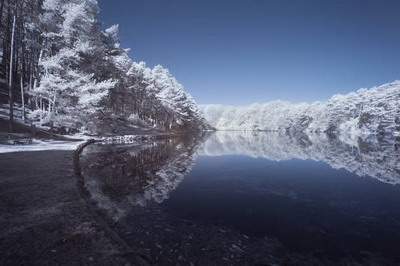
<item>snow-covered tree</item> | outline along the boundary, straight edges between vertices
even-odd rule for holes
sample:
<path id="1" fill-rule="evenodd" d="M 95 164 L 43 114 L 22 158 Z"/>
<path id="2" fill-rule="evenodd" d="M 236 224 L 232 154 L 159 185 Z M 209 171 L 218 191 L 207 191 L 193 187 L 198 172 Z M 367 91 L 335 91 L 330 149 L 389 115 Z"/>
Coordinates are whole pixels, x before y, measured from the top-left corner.
<path id="1" fill-rule="evenodd" d="M 0 1 L 0 34 L 7 43 L 11 43 L 11 19 L 16 16 L 15 31 L 15 59 L 10 72 L 10 47 L 1 44 L 0 82 L 4 78 L 13 83 L 10 90 L 15 95 L 9 99 L 22 104 L 27 100 L 29 119 L 33 122 L 42 126 L 48 125 L 54 128 L 70 128 L 75 130 L 107 131 L 118 132 L 120 127 L 128 126 L 154 128 L 161 130 L 177 131 L 199 129 L 206 124 L 192 98 L 168 71 L 160 65 L 150 69 L 144 62 L 135 62 L 130 56 L 129 49 L 121 48 L 119 37 L 119 25 L 114 25 L 103 31 L 99 27 L 98 17 L 99 8 L 96 0 L 30 0 Z M 6 73 L 13 73 L 11 80 Z M 13 103 L 9 108 L 13 111 Z"/>
<path id="2" fill-rule="evenodd" d="M 90 0 L 62 1 L 61 0 L 45 0 L 43 6 L 44 12 L 42 20 L 43 28 L 49 30 L 44 35 L 45 43 L 39 63 L 40 75 L 40 80 L 37 86 L 32 90 L 32 94 L 40 100 L 39 108 L 32 113 L 31 117 L 38 119 L 41 124 L 47 123 L 74 128 L 84 127 L 84 121 L 91 115 L 95 114 L 99 107 L 99 103 L 108 95 L 109 90 L 114 87 L 115 81 L 110 79 L 100 80 L 91 71 L 86 71 L 85 67 L 89 62 L 85 62 L 84 58 L 90 55 L 98 44 L 92 34 L 96 28 L 97 2 Z"/>
<path id="3" fill-rule="evenodd" d="M 258 130 L 292 132 L 324 132 L 330 134 L 344 134 L 356 136 L 378 135 L 383 136 L 387 135 L 391 136 L 400 134 L 400 108 L 399 104 L 400 100 L 400 80 L 392 83 L 369 89 L 362 89 L 355 92 L 344 95 L 335 95 L 326 102 L 317 102 L 309 104 L 305 103 L 296 104 L 279 101 L 240 107 L 213 105 L 202 106 L 203 113 L 210 124 L 218 129 L 243 130 Z"/>

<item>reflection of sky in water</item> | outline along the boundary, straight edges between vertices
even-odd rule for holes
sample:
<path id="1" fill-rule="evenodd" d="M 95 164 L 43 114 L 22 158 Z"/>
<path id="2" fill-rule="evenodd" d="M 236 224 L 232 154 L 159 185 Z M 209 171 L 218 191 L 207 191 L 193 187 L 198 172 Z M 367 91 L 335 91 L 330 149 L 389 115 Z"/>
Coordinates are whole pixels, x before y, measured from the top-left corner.
<path id="1" fill-rule="evenodd" d="M 343 168 L 360 176 L 368 176 L 376 178 L 383 182 L 394 184 L 400 183 L 400 154 L 399 143 L 391 142 L 377 142 L 376 138 L 369 142 L 360 140 L 347 143 L 338 139 L 329 138 L 325 135 L 303 135 L 295 137 L 291 137 L 287 135 L 270 133 L 238 132 L 218 132 L 209 137 L 199 150 L 199 154 L 210 156 L 233 155 L 242 155 L 257 158 L 263 158 L 274 161 L 281 161 L 294 159 L 322 161 L 337 169 Z"/>
<path id="2" fill-rule="evenodd" d="M 132 152 L 131 148 L 122 146 L 96 147 L 83 158 L 86 185 L 93 199 L 117 221 L 125 216 L 134 217 L 133 209 L 156 204 L 160 210 L 180 219 L 187 219 L 207 224 L 227 226 L 245 234 L 256 237 L 272 236 L 294 250 L 322 250 L 335 256 L 355 253 L 359 250 L 372 250 L 395 257 L 400 239 L 400 186 L 396 185 L 400 181 L 399 156 L 395 143 L 384 143 L 360 141 L 347 144 L 336 139 L 318 136 L 302 136 L 294 138 L 284 135 L 265 133 L 258 134 L 230 132 L 219 132 L 211 135 L 204 143 L 196 141 L 165 141 L 151 147 Z"/>
<path id="3" fill-rule="evenodd" d="M 336 170 L 321 162 L 297 160 L 291 160 L 279 162 L 240 156 L 223 156 L 217 157 L 201 156 L 191 172 L 163 205 L 166 210 L 177 217 L 211 223 L 231 226 L 246 234 L 258 237 L 268 236 L 277 238 L 290 248 L 303 250 L 316 249 L 328 249 L 334 252 L 343 252 L 342 245 L 351 252 L 369 247 L 396 255 L 397 244 L 400 240 L 400 187 L 383 183 L 371 178 L 361 178 L 345 170 Z"/>

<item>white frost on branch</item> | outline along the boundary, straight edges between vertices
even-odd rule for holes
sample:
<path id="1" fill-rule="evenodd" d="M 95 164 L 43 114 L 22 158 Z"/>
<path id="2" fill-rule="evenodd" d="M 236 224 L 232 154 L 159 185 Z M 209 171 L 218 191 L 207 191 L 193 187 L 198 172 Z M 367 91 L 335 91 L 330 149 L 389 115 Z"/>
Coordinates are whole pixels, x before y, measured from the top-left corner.
<path id="1" fill-rule="evenodd" d="M 304 103 L 294 104 L 289 102 L 277 101 L 261 104 L 255 104 L 240 107 L 217 105 L 206 105 L 200 106 L 203 112 L 207 121 L 216 128 L 222 130 L 270 131 L 291 132 L 321 132 L 346 134 L 350 135 L 363 136 L 372 134 L 391 135 L 399 134 L 400 130 L 400 81 L 396 81 L 391 83 L 369 89 L 363 89 L 344 95 L 336 95 L 326 102 Z"/>

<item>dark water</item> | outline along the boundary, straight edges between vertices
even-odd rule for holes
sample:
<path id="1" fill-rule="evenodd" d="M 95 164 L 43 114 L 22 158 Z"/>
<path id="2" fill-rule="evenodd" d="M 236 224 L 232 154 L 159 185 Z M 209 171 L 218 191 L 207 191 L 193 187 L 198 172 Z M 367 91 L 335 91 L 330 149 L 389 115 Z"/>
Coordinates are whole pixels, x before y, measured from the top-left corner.
<path id="1" fill-rule="evenodd" d="M 400 185 L 400 152 L 396 141 L 361 140 L 332 138 L 324 136 L 290 136 L 271 133 L 238 133 L 218 132 L 202 139 L 178 139 L 146 143 L 142 145 L 98 145 L 89 147 L 85 152 L 82 160 L 86 184 L 94 205 L 101 210 L 113 226 L 128 243 L 142 252 L 153 263 L 174 265 L 178 263 L 200 265 L 234 264 L 238 265 L 299 264 L 317 264 L 346 265 L 357 264 L 395 265 L 400 263 Z"/>

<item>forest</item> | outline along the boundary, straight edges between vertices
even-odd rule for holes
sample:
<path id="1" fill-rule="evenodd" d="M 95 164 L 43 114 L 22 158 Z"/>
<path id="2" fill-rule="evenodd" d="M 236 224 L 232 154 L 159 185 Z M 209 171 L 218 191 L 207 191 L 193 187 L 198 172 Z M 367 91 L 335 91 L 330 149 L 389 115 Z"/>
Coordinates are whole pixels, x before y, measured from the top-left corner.
<path id="1" fill-rule="evenodd" d="M 9 129 L 11 133 L 16 122 L 41 128 L 57 133 L 70 134 L 74 133 L 105 134 L 127 133 L 139 129 L 152 129 L 163 132 L 176 132 L 206 129 L 207 125 L 193 98 L 187 93 L 185 89 L 167 69 L 160 65 L 149 67 L 143 62 L 137 62 L 128 55 L 131 50 L 122 48 L 119 39 L 119 25 L 113 25 L 103 30 L 98 18 L 99 8 L 97 0 L 0 0 L 0 118 L 8 121 Z"/>

